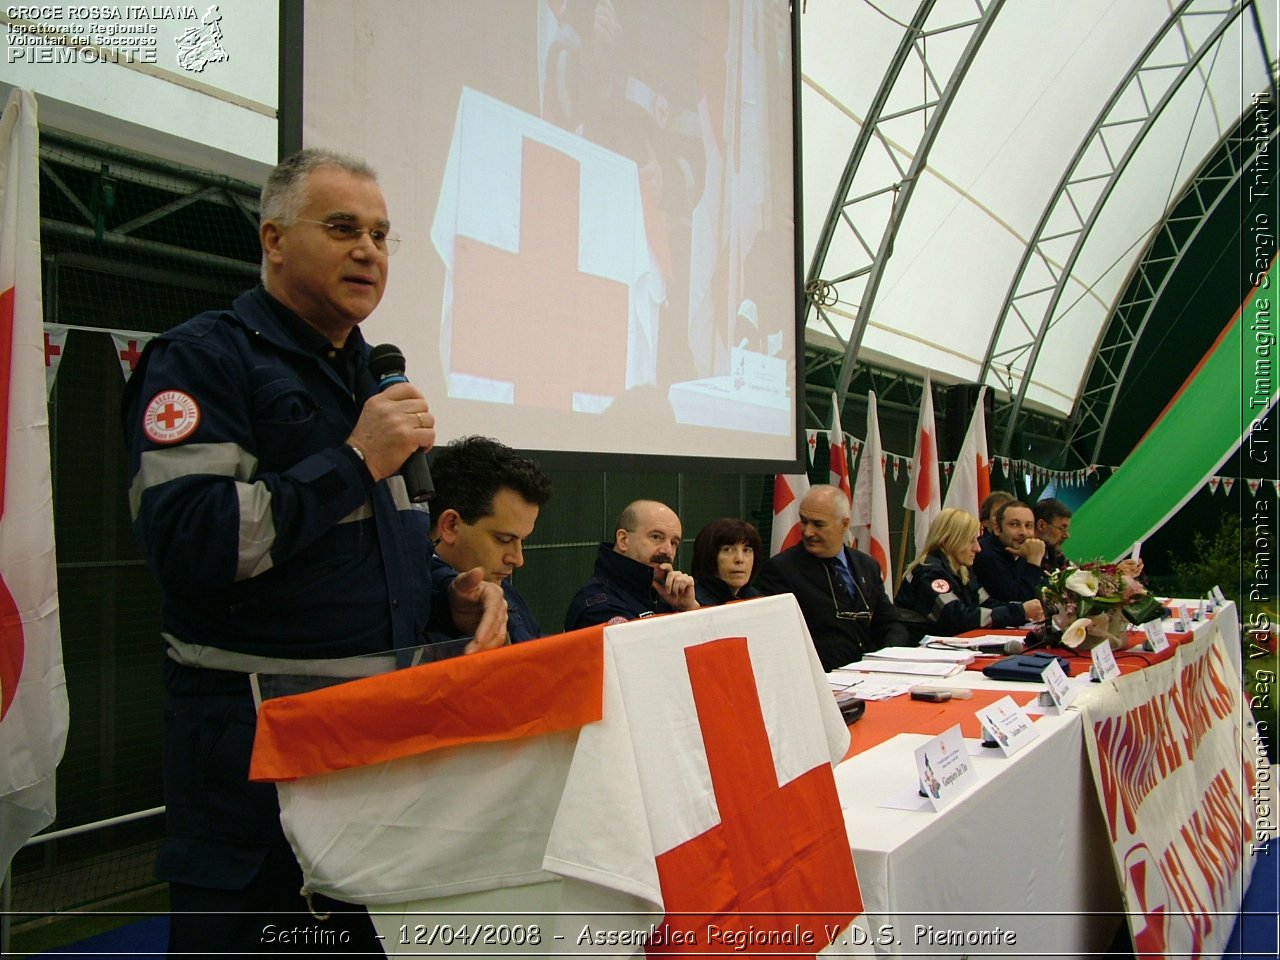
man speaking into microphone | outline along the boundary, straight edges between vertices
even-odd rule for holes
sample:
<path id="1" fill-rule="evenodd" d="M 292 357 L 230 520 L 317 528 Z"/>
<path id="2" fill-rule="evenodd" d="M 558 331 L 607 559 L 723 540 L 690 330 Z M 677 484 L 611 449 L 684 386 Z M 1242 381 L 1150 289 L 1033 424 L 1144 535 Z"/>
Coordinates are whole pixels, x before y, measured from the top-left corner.
<path id="1" fill-rule="evenodd" d="M 165 642 L 165 794 L 168 834 L 159 854 L 158 876 L 171 884 L 170 952 L 240 955 L 324 942 L 327 950 L 382 953 L 365 911 L 317 898 L 316 914 L 333 913 L 326 922 L 312 919 L 300 894 L 301 873 L 280 827 L 275 787 L 247 782 L 255 721 L 250 672 L 289 672 L 289 661 L 335 659 L 417 646 L 431 630 L 475 638 L 468 649 L 486 649 L 504 643 L 506 610 L 501 591 L 478 569 L 431 580 L 429 514 L 412 506 L 401 468 L 434 441 L 434 420 L 423 393 L 404 378 L 378 391 L 359 324 L 379 305 L 397 242 L 374 172 L 359 159 L 308 149 L 281 162 L 270 175 L 261 196 L 262 283 L 225 309 L 202 314 L 152 339 L 127 387 L 123 404 L 134 528 L 163 593 L 162 631 Z M 263 930 L 272 925 L 297 935 L 263 940 Z"/>

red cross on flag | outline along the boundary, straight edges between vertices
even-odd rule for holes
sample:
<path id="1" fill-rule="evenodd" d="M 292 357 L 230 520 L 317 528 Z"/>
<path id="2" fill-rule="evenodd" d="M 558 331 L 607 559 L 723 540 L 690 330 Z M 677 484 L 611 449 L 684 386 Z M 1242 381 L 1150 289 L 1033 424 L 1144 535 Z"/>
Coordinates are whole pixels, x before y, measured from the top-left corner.
<path id="1" fill-rule="evenodd" d="M 943 505 L 967 511 L 977 518 L 980 514 L 980 504 L 990 492 L 989 458 L 985 418 L 985 396 L 988 388 L 984 385 L 979 391 L 974 411 L 959 454 Z"/>
<path id="2" fill-rule="evenodd" d="M 29 91 L 13 90 L 0 120 L 0 155 L 3 208 L 0 218 L 0 870 L 6 870 L 14 853 L 35 833 L 53 821 L 55 808 L 54 777 L 65 744 L 68 710 L 60 637 L 46 395 L 41 391 L 45 351 L 43 331 L 39 226 L 38 136 L 35 99 Z"/>
<path id="3" fill-rule="evenodd" d="M 69 329 L 66 325 L 52 323 L 44 323 L 44 343 L 46 390 L 46 397 L 51 396 L 58 369 L 64 353 L 67 336 Z"/>
<path id="4" fill-rule="evenodd" d="M 773 520 L 771 536 L 770 555 L 774 555 L 799 543 L 801 538 L 799 504 L 810 488 L 808 474 L 790 475 L 775 475 L 773 499 Z"/>
<path id="5" fill-rule="evenodd" d="M 251 777 L 277 781 L 283 822 L 310 891 L 439 918 L 438 896 L 502 889 L 502 903 L 522 902 L 527 885 L 561 881 L 554 912 L 541 916 L 543 936 L 566 935 L 565 952 L 584 952 L 581 932 L 644 929 L 650 957 L 687 953 L 818 955 L 863 912 L 862 900 L 832 771 L 850 741 L 793 597 L 788 595 L 580 631 L 264 702 L 260 712 Z"/>
<path id="6" fill-rule="evenodd" d="M 829 484 L 841 490 L 852 505 L 853 496 L 849 476 L 849 450 L 841 427 L 839 398 L 833 390 L 832 395 L 832 424 L 829 436 Z M 852 532 L 846 530 L 846 543 L 852 544 Z"/>
<path id="7" fill-rule="evenodd" d="M 909 482 L 903 506 L 914 513 L 914 551 L 917 556 L 922 553 L 930 525 L 941 510 L 940 482 L 938 464 L 936 419 L 934 413 L 930 375 L 926 372 L 918 420 L 913 457 L 909 470 Z"/>
<path id="8" fill-rule="evenodd" d="M 140 334 L 136 332 L 112 332 L 111 335 L 125 381 L 129 380 L 136 368 L 146 344 L 154 335 L 150 334 Z"/>
<path id="9" fill-rule="evenodd" d="M 648 244 L 636 163 L 476 91 L 465 89 L 460 100 L 450 152 L 432 229 L 432 240 L 447 269 L 441 349 L 451 397 L 597 413 L 626 389 L 656 381 L 657 320 L 662 281 Z"/>

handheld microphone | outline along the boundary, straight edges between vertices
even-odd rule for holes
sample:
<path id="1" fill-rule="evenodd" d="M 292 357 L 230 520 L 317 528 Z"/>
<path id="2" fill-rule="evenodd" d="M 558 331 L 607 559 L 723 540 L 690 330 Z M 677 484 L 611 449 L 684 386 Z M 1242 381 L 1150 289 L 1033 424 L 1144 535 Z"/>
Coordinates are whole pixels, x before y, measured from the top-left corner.
<path id="1" fill-rule="evenodd" d="M 380 392 L 396 383 L 407 383 L 405 359 L 399 348 L 391 344 L 382 344 L 372 348 L 368 361 L 368 370 L 376 382 L 376 391 Z M 419 448 L 410 455 L 403 465 L 400 472 L 404 480 L 410 501 L 416 503 L 427 501 L 434 493 L 434 487 L 427 459 L 423 450 Z"/>

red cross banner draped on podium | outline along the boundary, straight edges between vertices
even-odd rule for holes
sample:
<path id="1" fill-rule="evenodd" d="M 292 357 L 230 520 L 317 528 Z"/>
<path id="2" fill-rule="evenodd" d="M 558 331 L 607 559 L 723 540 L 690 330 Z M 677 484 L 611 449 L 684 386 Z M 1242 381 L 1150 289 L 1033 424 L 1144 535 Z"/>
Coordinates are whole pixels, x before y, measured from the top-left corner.
<path id="1" fill-rule="evenodd" d="M 863 909 L 830 765 L 819 765 L 784 785 L 779 785 L 745 638 L 725 638 L 685 649 L 688 670 L 721 823 L 657 858 L 667 917 L 659 931 L 671 948 L 649 951 L 649 957 L 705 952 L 709 946 L 707 932 L 714 928 L 721 943 L 742 944 L 741 952 L 813 956 L 829 941 L 827 930 L 841 930 Z"/>
<path id="2" fill-rule="evenodd" d="M 586 913 L 599 929 L 611 929 L 600 913 L 652 928 L 650 955 L 684 951 L 742 953 L 735 940 L 751 940 L 750 949 L 814 956 L 862 912 L 862 901 L 831 768 L 846 752 L 849 739 L 793 599 L 790 595 L 585 630 L 265 702 L 260 712 L 251 777 L 277 782 L 285 831 L 298 853 L 307 889 L 356 902 L 430 914 L 434 898 L 562 881 L 557 913 L 573 947 Z"/>

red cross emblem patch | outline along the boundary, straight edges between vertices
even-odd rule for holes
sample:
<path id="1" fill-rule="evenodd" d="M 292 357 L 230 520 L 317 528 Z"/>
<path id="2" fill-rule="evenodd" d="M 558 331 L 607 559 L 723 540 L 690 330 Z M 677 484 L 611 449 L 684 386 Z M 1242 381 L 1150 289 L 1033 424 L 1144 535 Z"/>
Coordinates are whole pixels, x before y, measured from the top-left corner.
<path id="1" fill-rule="evenodd" d="M 144 434 L 152 441 L 159 444 L 171 444 L 183 440 L 195 431 L 200 421 L 200 409 L 194 398 L 183 392 L 175 390 L 160 391 L 150 402 L 143 415 Z"/>

